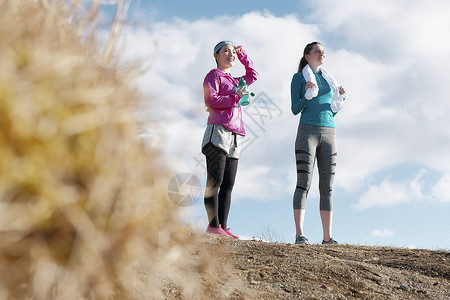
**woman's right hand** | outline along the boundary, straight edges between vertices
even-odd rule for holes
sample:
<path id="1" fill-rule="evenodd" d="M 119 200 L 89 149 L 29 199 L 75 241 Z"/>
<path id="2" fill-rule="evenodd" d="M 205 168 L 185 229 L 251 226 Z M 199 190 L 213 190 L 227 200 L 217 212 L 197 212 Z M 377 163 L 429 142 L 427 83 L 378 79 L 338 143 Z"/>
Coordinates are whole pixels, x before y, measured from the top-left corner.
<path id="1" fill-rule="evenodd" d="M 309 90 L 308 89 L 313 87 L 314 85 L 315 84 L 311 81 L 308 81 L 305 87 L 305 91 Z"/>
<path id="2" fill-rule="evenodd" d="M 241 98 L 245 95 L 249 94 L 247 86 L 245 86 L 241 87 L 241 88 L 236 91 L 238 92 L 236 92 L 239 97 L 240 98 Z"/>

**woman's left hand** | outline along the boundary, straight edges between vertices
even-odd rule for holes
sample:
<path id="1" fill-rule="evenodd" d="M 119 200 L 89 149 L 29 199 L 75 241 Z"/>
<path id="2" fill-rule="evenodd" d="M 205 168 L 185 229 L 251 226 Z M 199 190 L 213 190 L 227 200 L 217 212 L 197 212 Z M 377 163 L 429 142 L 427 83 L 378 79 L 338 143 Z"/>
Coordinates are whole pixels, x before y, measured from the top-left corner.
<path id="1" fill-rule="evenodd" d="M 242 47 L 240 44 L 239 46 L 235 46 L 234 48 L 236 52 L 236 54 L 240 54 Z"/>
<path id="2" fill-rule="evenodd" d="M 340 88 L 340 94 L 346 94 L 345 90 L 342 85 Z"/>

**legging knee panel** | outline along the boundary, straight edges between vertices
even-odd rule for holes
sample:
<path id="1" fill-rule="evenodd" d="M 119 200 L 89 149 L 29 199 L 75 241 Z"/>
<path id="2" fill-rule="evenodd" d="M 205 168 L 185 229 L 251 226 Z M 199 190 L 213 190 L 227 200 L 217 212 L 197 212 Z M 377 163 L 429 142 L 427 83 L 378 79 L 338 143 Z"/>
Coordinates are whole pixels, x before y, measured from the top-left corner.
<path id="1" fill-rule="evenodd" d="M 309 191 L 315 161 L 317 160 L 319 179 L 320 205 L 320 210 L 332 211 L 332 188 L 334 179 L 336 163 L 336 157 L 335 128 L 304 125 L 299 125 L 295 146 L 295 150 L 297 170 L 297 183 L 294 194 L 293 205 L 294 209 L 305 209 L 307 196 Z"/>

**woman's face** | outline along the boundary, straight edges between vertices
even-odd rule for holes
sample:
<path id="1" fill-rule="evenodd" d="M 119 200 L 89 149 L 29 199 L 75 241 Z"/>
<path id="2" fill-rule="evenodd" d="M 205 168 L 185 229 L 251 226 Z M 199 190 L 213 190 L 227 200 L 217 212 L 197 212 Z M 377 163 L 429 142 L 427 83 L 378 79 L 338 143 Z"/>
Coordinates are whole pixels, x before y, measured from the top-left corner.
<path id="1" fill-rule="evenodd" d="M 305 57 L 310 65 L 312 65 L 319 66 L 323 64 L 325 59 L 325 52 L 321 44 L 315 44 L 309 54 L 306 54 Z"/>
<path id="2" fill-rule="evenodd" d="M 231 68 L 235 64 L 236 56 L 236 51 L 233 45 L 224 45 L 219 51 L 219 52 L 214 54 L 214 56 L 217 62 L 218 66 L 218 68 L 222 70 Z"/>

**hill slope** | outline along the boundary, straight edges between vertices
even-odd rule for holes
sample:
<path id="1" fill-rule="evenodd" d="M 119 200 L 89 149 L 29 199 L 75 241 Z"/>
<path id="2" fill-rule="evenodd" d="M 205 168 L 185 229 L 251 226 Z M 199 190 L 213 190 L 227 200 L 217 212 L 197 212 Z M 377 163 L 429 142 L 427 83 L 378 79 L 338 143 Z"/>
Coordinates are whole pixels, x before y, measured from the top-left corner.
<path id="1" fill-rule="evenodd" d="M 377 299 L 450 299 L 450 252 L 400 248 L 346 245 L 300 245 L 269 243 L 258 241 L 239 240 L 208 234 L 201 234 L 199 238 L 204 247 L 205 252 L 213 253 L 218 263 L 211 274 L 217 275 L 221 278 L 218 290 L 210 291 L 205 287 L 205 298 L 214 299 Z M 205 272 L 202 279 L 207 286 L 209 279 Z M 171 293 L 169 288 L 165 293 L 170 298 Z M 178 294 L 173 291 L 172 296 Z"/>

